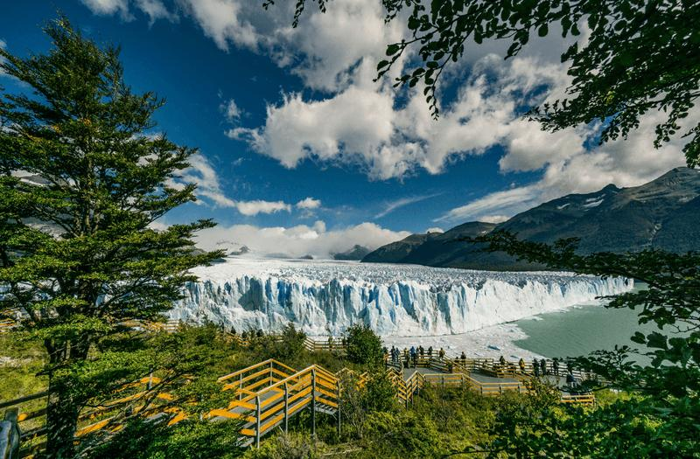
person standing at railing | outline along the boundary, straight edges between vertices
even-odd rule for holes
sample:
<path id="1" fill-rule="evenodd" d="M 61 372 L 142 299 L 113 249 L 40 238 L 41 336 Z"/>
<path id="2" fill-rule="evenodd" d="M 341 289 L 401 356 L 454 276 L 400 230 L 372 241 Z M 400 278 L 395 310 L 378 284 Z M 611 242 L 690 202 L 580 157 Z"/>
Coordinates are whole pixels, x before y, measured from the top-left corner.
<path id="1" fill-rule="evenodd" d="M 502 369 L 505 369 L 506 365 L 506 360 L 502 354 L 499 359 L 499 363 Z"/>
<path id="2" fill-rule="evenodd" d="M 545 359 L 541 359 L 540 363 L 541 371 L 541 372 L 543 376 L 547 375 L 547 364 Z"/>
<path id="3" fill-rule="evenodd" d="M 534 375 L 535 377 L 539 377 L 539 370 L 540 366 L 538 361 L 535 357 L 535 359 L 533 359 L 533 363 L 532 363 Z"/>
<path id="4" fill-rule="evenodd" d="M 424 358 L 425 350 L 422 345 L 420 345 L 418 351 L 419 349 L 419 354 L 422 360 L 423 356 Z"/>
<path id="5" fill-rule="evenodd" d="M 525 362 L 523 358 L 520 358 L 518 363 L 519 363 L 520 370 L 521 374 L 525 374 Z"/>
<path id="6" fill-rule="evenodd" d="M 461 354 L 460 359 L 463 367 L 466 368 L 466 355 L 464 351 L 462 351 Z"/>
<path id="7" fill-rule="evenodd" d="M 557 376 L 559 375 L 559 362 L 557 358 L 554 358 L 552 363 L 553 371 L 554 375 Z"/>
<path id="8" fill-rule="evenodd" d="M 440 359 L 444 359 L 445 355 L 445 352 L 443 348 L 441 347 L 438 354 Z"/>

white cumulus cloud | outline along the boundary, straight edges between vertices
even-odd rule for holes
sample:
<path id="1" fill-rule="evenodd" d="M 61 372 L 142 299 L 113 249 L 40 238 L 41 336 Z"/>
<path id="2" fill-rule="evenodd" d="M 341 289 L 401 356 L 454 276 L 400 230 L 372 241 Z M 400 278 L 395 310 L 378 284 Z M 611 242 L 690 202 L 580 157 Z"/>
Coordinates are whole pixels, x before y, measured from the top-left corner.
<path id="1" fill-rule="evenodd" d="M 494 215 L 500 218 L 508 217 L 550 200 L 572 193 L 587 193 L 597 191 L 612 183 L 620 187 L 638 186 L 662 175 L 672 168 L 685 165 L 685 157 L 681 151 L 685 140 L 677 137 L 656 150 L 652 147 L 655 136 L 654 127 L 665 118 L 663 113 L 655 112 L 642 116 L 639 129 L 633 132 L 627 140 L 620 139 L 571 155 L 553 155 L 541 158 L 537 149 L 526 149 L 519 151 L 511 151 L 501 159 L 501 168 L 508 170 L 504 162 L 524 164 L 534 162 L 545 168 L 542 178 L 528 185 L 491 193 L 445 213 L 434 221 L 459 222 L 474 220 L 489 221 Z M 700 107 L 695 107 L 681 125 L 686 129 L 700 122 Z"/>
<path id="2" fill-rule="evenodd" d="M 288 227 L 261 227 L 250 225 L 219 226 L 200 232 L 197 236 L 197 245 L 206 250 L 225 247 L 237 248 L 246 245 L 254 255 L 301 257 L 308 255 L 318 258 L 331 258 L 333 254 L 348 251 L 356 245 L 363 246 L 373 250 L 381 246 L 407 237 L 411 233 L 404 231 L 394 231 L 383 228 L 373 223 L 366 223 L 339 229 L 328 230 L 323 221 L 318 221 L 311 226 L 303 225 Z"/>
<path id="3" fill-rule="evenodd" d="M 239 201 L 235 203 L 235 206 L 240 213 L 247 216 L 254 216 L 261 213 L 268 214 L 284 211 L 291 212 L 291 206 L 283 201 L 275 201 L 275 202 L 260 200 L 255 200 L 251 201 Z"/>
<path id="4" fill-rule="evenodd" d="M 178 17 L 174 12 L 170 11 L 161 0 L 122 0 L 81 0 L 82 3 L 96 15 L 118 15 L 122 20 L 129 21 L 134 19 L 131 8 L 131 2 L 138 9 L 149 17 L 149 23 L 152 25 L 157 19 L 165 19 L 171 22 L 177 21 Z"/>
<path id="5" fill-rule="evenodd" d="M 89 8 L 94 14 L 101 15 L 109 15 L 118 14 L 125 20 L 134 19 L 129 10 L 129 0 L 81 0 L 83 4 Z"/>
<path id="6" fill-rule="evenodd" d="M 322 204 L 320 200 L 312 198 L 313 197 L 308 197 L 296 203 L 296 207 L 300 209 L 309 210 L 318 209 L 321 205 Z"/>

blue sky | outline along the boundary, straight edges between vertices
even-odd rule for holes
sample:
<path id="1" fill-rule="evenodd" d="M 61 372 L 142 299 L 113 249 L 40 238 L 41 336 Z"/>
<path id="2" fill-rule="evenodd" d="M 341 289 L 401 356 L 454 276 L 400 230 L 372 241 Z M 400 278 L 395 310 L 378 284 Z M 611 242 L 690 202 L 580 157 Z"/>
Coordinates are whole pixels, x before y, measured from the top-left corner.
<path id="1" fill-rule="evenodd" d="M 660 151 L 652 149 L 653 128 L 659 114 L 649 115 L 633 138 L 600 147 L 593 143 L 598 127 L 593 125 L 551 134 L 519 117 L 525 107 L 562 95 L 569 81 L 558 57 L 564 46 L 556 36 L 535 40 L 518 59 L 502 61 L 504 44 L 469 45 L 463 62 L 454 66 L 444 80 L 441 119 L 433 122 L 419 92 L 392 89 L 391 80 L 373 82 L 374 70 L 387 42 L 399 40 L 405 33 L 399 22 L 385 26 L 379 0 L 335 0 L 325 16 L 310 6 L 298 29 L 291 29 L 291 4 L 283 1 L 266 13 L 255 0 L 66 0 L 57 2 L 29 0 L 4 3 L 0 23 L 0 45 L 17 55 L 45 51 L 49 44 L 39 27 L 60 10 L 92 40 L 121 44 L 127 82 L 137 91 L 153 90 L 168 101 L 157 115 L 158 129 L 174 141 L 201 149 L 183 178 L 200 184 L 200 201 L 172 212 L 161 225 L 208 216 L 219 222 L 219 227 L 201 236 L 202 247 L 247 245 L 258 252 L 298 256 L 308 253 L 323 257 L 359 244 L 374 247 L 429 228 L 446 229 L 469 220 L 498 221 L 542 202 L 572 192 L 591 192 L 613 182 L 620 186 L 638 185 L 683 162 L 679 144 L 671 143 Z M 23 90 L 13 80 L 2 76 L 0 83 L 10 91 Z M 399 68 L 411 68 L 410 56 L 399 63 Z"/>

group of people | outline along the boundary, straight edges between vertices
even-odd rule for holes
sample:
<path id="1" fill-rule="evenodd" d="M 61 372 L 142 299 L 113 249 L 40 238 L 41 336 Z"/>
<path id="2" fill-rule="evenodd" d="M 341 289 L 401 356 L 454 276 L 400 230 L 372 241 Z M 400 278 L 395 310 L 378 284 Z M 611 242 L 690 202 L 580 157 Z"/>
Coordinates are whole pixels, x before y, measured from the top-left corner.
<path id="1" fill-rule="evenodd" d="M 534 358 L 532 364 L 533 373 L 535 377 L 545 376 L 549 375 L 560 376 L 560 362 L 558 358 L 553 358 L 551 366 L 551 372 L 545 359 L 538 360 Z M 566 384 L 572 389 L 579 387 L 579 383 L 573 373 L 573 367 L 572 363 L 567 361 L 566 364 Z M 522 373 L 526 373 L 526 366 L 525 361 L 521 358 L 519 361 L 519 365 Z M 502 356 L 501 359 L 505 360 Z"/>
<path id="2" fill-rule="evenodd" d="M 431 345 L 427 350 L 422 346 L 400 349 L 393 345 L 391 349 L 383 348 L 385 354 L 392 363 L 396 365 L 403 361 L 404 367 L 416 367 L 419 360 L 435 358 L 445 359 L 445 350 L 441 348 L 436 352 Z M 545 376 L 549 375 L 560 376 L 560 363 L 559 359 L 555 358 L 551 361 L 551 368 L 545 359 L 533 359 L 532 364 L 532 372 L 535 377 Z M 577 388 L 578 382 L 573 374 L 573 367 L 571 363 L 567 361 L 566 383 L 571 388 Z M 527 366 L 524 359 L 520 358 L 518 365 L 522 374 L 527 374 Z M 499 359 L 499 364 L 502 368 L 506 368 L 509 364 L 503 355 Z M 467 356 L 462 352 L 460 358 L 454 360 L 461 360 L 462 364 L 466 365 Z M 450 364 L 454 363 L 450 360 Z"/>
<path id="3" fill-rule="evenodd" d="M 422 360 L 427 357 L 429 359 L 435 357 L 441 359 L 445 359 L 445 352 L 443 348 L 441 348 L 436 352 L 431 345 L 427 350 L 422 346 L 416 347 L 412 345 L 410 349 L 404 348 L 402 352 L 398 347 L 392 346 L 390 350 L 385 347 L 383 352 L 391 359 L 391 363 L 398 364 L 402 359 L 406 368 L 411 366 L 416 367 L 419 359 Z M 466 360 L 466 356 L 462 352 L 462 355 Z"/>

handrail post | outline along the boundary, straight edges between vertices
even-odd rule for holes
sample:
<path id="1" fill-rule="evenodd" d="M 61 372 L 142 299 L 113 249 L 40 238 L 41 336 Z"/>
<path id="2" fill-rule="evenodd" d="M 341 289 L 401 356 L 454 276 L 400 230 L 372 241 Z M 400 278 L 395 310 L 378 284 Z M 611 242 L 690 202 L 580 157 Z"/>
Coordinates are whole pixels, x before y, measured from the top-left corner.
<path id="1" fill-rule="evenodd" d="M 12 458 L 19 457 L 20 440 L 21 434 L 18 424 L 18 407 L 8 409 L 5 413 L 4 420 L 0 420 L 0 456 L 4 458 Z"/>
<path id="2" fill-rule="evenodd" d="M 243 374 L 242 372 L 239 376 L 239 401 L 242 400 L 243 396 L 243 392 L 240 390 L 243 388 L 242 385 Z"/>
<path id="3" fill-rule="evenodd" d="M 316 394 L 315 396 L 316 388 L 316 372 L 315 367 L 312 371 L 312 390 L 311 395 L 312 397 L 311 402 L 312 414 L 311 412 L 312 430 L 312 436 L 315 441 L 316 437 Z"/>
<path id="4" fill-rule="evenodd" d="M 288 390 L 288 384 L 289 383 L 285 382 L 284 387 L 284 430 L 285 434 L 288 433 L 288 413 L 289 409 Z"/>
<path id="5" fill-rule="evenodd" d="M 261 412 L 261 406 L 260 399 L 259 395 L 256 395 L 256 438 L 255 440 L 256 444 L 256 448 L 259 448 L 260 444 L 260 438 L 261 432 L 260 433 Z"/>
<path id="6" fill-rule="evenodd" d="M 337 409 L 336 413 L 337 417 L 337 432 L 339 436 L 341 433 L 341 394 L 340 381 L 338 378 L 336 381 L 336 391 L 337 399 L 336 397 Z"/>

